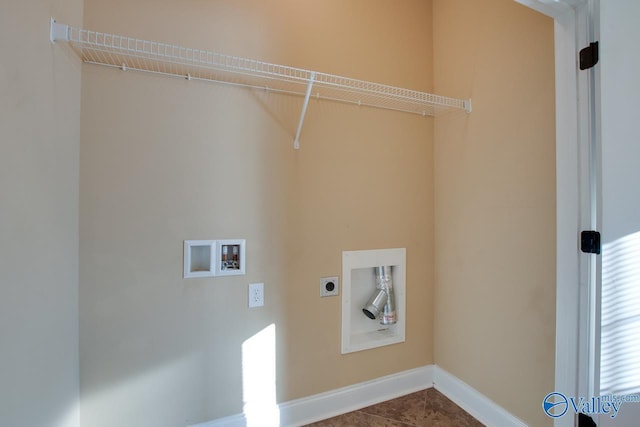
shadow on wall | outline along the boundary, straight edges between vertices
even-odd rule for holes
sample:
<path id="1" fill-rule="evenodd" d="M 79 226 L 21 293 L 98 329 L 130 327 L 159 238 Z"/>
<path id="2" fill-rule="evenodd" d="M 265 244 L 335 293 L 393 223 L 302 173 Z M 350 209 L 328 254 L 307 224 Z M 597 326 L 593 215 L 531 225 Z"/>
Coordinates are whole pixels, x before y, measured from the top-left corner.
<path id="1" fill-rule="evenodd" d="M 149 425 L 153 423 L 164 424 L 167 420 L 150 420 L 155 413 L 150 409 L 160 401 L 168 402 L 173 401 L 176 407 L 187 406 L 179 400 L 192 399 L 193 395 L 187 392 L 189 380 L 202 375 L 204 365 L 215 358 L 210 355 L 191 353 L 156 368 L 128 377 L 120 382 L 85 395 L 82 401 L 82 410 L 92 414 L 98 414 L 109 406 L 108 422 L 123 425 Z M 244 421 L 247 427 L 275 427 L 280 425 L 279 408 L 276 399 L 276 325 L 272 323 L 243 342 L 241 348 L 242 370 L 242 396 Z M 188 425 L 205 427 L 211 422 L 186 418 L 184 422 Z M 224 392 L 225 385 L 220 383 L 216 385 Z M 132 396 L 138 399 L 135 405 L 131 405 Z"/>

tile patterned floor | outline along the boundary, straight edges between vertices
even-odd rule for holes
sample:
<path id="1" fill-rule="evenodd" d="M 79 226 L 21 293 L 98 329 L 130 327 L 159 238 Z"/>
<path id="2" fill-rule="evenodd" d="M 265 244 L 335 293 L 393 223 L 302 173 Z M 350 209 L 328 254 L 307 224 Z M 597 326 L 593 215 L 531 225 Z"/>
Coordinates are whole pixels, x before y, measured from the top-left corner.
<path id="1" fill-rule="evenodd" d="M 484 427 L 482 424 L 434 388 L 424 390 L 404 396 L 342 415 L 308 425 L 308 427 Z"/>

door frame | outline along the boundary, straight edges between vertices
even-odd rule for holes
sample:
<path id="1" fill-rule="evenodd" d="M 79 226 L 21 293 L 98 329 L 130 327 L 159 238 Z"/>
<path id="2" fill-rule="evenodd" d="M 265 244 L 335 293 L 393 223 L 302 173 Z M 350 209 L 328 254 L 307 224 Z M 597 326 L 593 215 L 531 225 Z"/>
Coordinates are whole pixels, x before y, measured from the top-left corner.
<path id="1" fill-rule="evenodd" d="M 587 75 L 578 70 L 577 52 L 588 44 L 590 25 L 594 24 L 593 13 L 598 13 L 598 0 L 556 0 L 552 2 L 541 0 L 514 0 L 554 19 L 556 114 L 556 251 L 556 318 L 555 391 L 568 396 L 596 396 L 597 372 L 593 371 L 599 367 L 598 335 L 592 326 L 596 323 L 598 312 L 595 302 L 594 293 L 597 289 L 597 271 L 599 261 L 595 255 L 581 254 L 579 246 L 579 234 L 581 230 L 597 229 L 599 218 L 595 199 L 598 193 L 590 183 L 598 180 L 592 175 L 590 154 L 590 141 L 593 136 L 593 120 L 588 97 L 589 85 Z M 554 427 L 574 427 L 575 417 L 560 417 L 554 419 Z"/>

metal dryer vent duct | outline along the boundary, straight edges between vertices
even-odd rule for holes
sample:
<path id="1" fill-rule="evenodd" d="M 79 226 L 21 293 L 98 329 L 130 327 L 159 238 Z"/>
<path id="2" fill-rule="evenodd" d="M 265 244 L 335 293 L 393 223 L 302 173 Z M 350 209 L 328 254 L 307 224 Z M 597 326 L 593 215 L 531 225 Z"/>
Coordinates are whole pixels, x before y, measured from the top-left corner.
<path id="1" fill-rule="evenodd" d="M 380 266 L 374 268 L 376 284 L 376 290 L 363 309 L 363 313 L 369 318 L 374 320 L 381 315 L 380 322 L 383 325 L 395 324 L 397 320 L 393 290 L 391 270 L 392 272 L 392 266 Z"/>

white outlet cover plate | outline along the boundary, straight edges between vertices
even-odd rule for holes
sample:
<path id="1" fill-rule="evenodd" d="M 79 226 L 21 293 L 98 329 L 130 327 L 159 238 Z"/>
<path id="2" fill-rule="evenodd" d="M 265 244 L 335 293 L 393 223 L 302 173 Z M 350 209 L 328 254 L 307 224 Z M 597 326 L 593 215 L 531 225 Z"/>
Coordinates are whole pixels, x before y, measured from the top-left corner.
<path id="1" fill-rule="evenodd" d="M 259 307 L 264 306 L 264 283 L 250 283 L 248 290 L 248 304 L 249 308 Z"/>
<path id="2" fill-rule="evenodd" d="M 340 287 L 339 284 L 339 276 L 333 276 L 331 277 L 324 277 L 320 279 L 320 297 L 338 296 Z M 327 289 L 327 284 L 333 283 L 335 287 L 331 291 Z"/>

